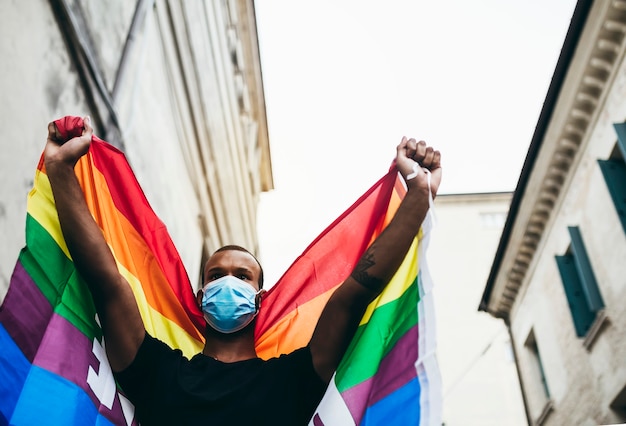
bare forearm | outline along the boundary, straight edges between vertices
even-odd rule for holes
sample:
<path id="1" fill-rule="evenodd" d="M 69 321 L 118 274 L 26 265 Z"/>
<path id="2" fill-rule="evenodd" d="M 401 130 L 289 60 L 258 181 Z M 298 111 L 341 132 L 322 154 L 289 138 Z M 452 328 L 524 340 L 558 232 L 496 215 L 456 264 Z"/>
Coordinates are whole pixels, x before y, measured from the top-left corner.
<path id="1" fill-rule="evenodd" d="M 316 370 L 321 378 L 328 382 L 337 367 L 357 328 L 361 318 L 368 304 L 381 293 L 402 262 L 420 228 L 428 209 L 428 194 L 416 189 L 406 195 L 394 217 L 387 227 L 363 255 L 351 275 L 331 296 L 321 315 L 311 340 L 310 345 Z"/>
<path id="2" fill-rule="evenodd" d="M 126 279 L 118 272 L 117 264 L 101 230 L 91 215 L 74 170 L 74 166 L 82 156 L 88 153 L 92 139 L 93 130 L 89 116 L 83 118 L 81 136 L 70 137 L 65 127 L 62 132 L 58 124 L 66 125 L 62 119 L 48 124 L 48 136 L 44 153 L 46 171 L 50 182 L 63 235 L 76 269 L 90 289 L 107 343 L 106 350 L 111 366 L 115 372 L 127 367 L 134 358 L 146 332 L 131 288 Z M 71 125 L 80 125 L 77 121 Z M 71 129 L 74 134 L 77 129 Z"/>
<path id="3" fill-rule="evenodd" d="M 402 262 L 420 228 L 428 210 L 428 195 L 422 188 L 414 188 L 408 192 L 391 222 L 381 234 L 362 256 L 351 275 L 353 279 L 372 293 L 372 299 L 382 291 Z"/>
<path id="4" fill-rule="evenodd" d="M 62 232 L 76 268 L 89 287 L 98 313 L 107 343 L 107 354 L 113 371 L 119 371 L 128 366 L 135 356 L 145 334 L 143 323 L 132 291 L 128 283 L 118 271 L 115 259 L 99 227 L 91 215 L 73 169 L 65 164 L 50 166 L 47 169 L 53 192 Z"/>
<path id="5" fill-rule="evenodd" d="M 96 299 L 101 299 L 114 289 L 107 289 L 105 283 L 118 275 L 117 268 L 113 268 L 115 261 L 99 227 L 94 220 L 87 206 L 81 189 L 73 169 L 65 164 L 48 166 L 47 171 L 53 193 L 63 235 L 77 270 L 87 282 Z"/>
<path id="6" fill-rule="evenodd" d="M 387 227 L 363 255 L 350 276 L 338 287 L 329 300 L 322 313 L 310 342 L 311 351 L 315 368 L 320 377 L 328 382 L 342 357 L 351 339 L 368 304 L 382 292 L 397 270 L 405 257 L 427 214 L 430 194 L 436 195 L 441 179 L 441 154 L 424 142 L 404 137 L 397 147 L 396 166 L 409 188 L 394 217 Z"/>

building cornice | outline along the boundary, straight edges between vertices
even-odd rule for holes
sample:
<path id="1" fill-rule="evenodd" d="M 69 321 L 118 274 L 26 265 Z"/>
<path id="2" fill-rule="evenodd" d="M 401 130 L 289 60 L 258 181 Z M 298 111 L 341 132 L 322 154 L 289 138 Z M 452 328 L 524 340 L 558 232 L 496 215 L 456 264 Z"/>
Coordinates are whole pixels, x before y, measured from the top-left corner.
<path id="1" fill-rule="evenodd" d="M 504 191 L 502 192 L 492 192 L 470 193 L 457 193 L 437 194 L 436 203 L 437 205 L 446 204 L 456 204 L 460 202 L 470 203 L 497 202 L 509 201 L 513 193 L 512 191 Z"/>
<path id="2" fill-rule="evenodd" d="M 265 98 L 257 30 L 255 5 L 253 1 L 243 0 L 238 0 L 239 24 L 240 38 L 245 41 L 242 45 L 247 66 L 245 71 L 247 87 L 249 91 L 250 106 L 252 118 L 257 124 L 257 143 L 256 147 L 259 151 L 259 167 L 261 190 L 266 192 L 274 189 L 272 166 L 270 150 L 267 117 L 265 103 Z"/>
<path id="3" fill-rule="evenodd" d="M 551 216 L 581 148 L 585 143 L 602 105 L 623 53 L 626 30 L 626 1 L 579 1 L 574 14 L 518 183 L 488 281 L 479 308 L 497 317 L 507 318 L 525 279 Z"/>

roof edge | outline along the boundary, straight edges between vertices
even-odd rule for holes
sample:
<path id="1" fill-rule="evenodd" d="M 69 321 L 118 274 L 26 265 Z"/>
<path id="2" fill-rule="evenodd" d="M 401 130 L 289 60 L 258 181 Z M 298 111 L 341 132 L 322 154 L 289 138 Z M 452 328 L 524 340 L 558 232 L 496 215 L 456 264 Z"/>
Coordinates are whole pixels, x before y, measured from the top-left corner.
<path id="1" fill-rule="evenodd" d="M 507 217 L 490 272 L 478 309 L 480 311 L 489 312 L 488 308 L 491 295 L 505 252 L 507 248 L 524 193 L 544 138 L 547 128 L 550 122 L 567 73 L 576 50 L 592 4 L 594 0 L 579 0 L 576 4 L 556 66 L 530 144 L 511 203 Z"/>

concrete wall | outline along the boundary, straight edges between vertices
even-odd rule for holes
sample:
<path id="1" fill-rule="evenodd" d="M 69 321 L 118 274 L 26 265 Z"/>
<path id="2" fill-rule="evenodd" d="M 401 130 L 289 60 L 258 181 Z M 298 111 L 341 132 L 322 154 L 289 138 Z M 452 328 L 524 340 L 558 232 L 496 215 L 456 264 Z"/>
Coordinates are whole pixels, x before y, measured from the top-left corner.
<path id="1" fill-rule="evenodd" d="M 121 58 L 138 1 L 112 0 L 106 2 L 49 0 L 10 1 L 0 1 L 0 90 L 5 101 L 0 107 L 3 152 L 0 158 L 0 232 L 3 242 L 0 246 L 0 301 L 4 296 L 20 249 L 24 244 L 24 226 L 27 194 L 31 187 L 35 168 L 45 143 L 48 122 L 65 115 L 91 115 L 95 122 L 96 134 L 110 141 L 118 139 L 152 207 L 165 223 L 195 285 L 205 255 L 223 244 L 236 243 L 257 250 L 256 208 L 260 191 L 271 188 L 272 183 L 253 5 L 251 1 L 182 2 L 161 0 L 143 2 L 147 11 L 134 36 L 124 66 Z M 62 19 L 64 8 L 73 14 L 107 95 L 98 94 L 96 78 L 86 72 L 85 60 L 67 35 L 70 24 Z M 116 136 L 111 113 L 103 101 L 108 95 L 119 122 L 120 139 Z"/>
<path id="2" fill-rule="evenodd" d="M 52 119 L 64 115 L 85 113 L 88 108 L 74 68 L 48 2 L 43 0 L 0 2 L 0 50 L 2 57 L 0 64 L 0 83 L 4 101 L 1 105 L 2 151 L 0 158 L 0 233 L 2 240 L 0 247 L 0 295 L 4 296 L 20 249 L 24 244 L 24 226 L 26 214 L 26 197 L 32 185 L 35 168 L 46 141 L 47 125 Z"/>

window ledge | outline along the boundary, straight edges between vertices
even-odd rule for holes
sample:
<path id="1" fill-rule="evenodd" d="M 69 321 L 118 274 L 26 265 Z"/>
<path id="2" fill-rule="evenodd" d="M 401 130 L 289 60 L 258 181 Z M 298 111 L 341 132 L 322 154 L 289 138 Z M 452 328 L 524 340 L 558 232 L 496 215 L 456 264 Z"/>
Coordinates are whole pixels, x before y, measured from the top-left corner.
<path id="1" fill-rule="evenodd" d="M 596 317 L 585 337 L 583 342 L 583 346 L 589 351 L 590 351 L 594 343 L 606 324 L 609 322 L 605 309 L 602 309 L 597 312 Z"/>
<path id="2" fill-rule="evenodd" d="M 551 398 L 545 403 L 540 415 L 537 418 L 533 424 L 535 426 L 542 426 L 554 409 L 554 404 Z"/>

